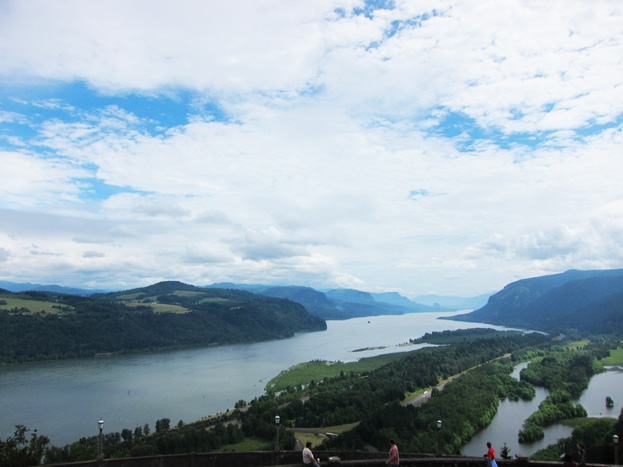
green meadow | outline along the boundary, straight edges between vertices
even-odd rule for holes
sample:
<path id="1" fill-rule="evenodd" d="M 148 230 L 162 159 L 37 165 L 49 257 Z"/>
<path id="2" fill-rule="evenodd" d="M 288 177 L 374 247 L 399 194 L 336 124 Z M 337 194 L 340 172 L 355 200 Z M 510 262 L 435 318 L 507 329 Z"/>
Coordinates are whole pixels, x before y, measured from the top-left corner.
<path id="1" fill-rule="evenodd" d="M 284 371 L 268 382 L 265 390 L 278 392 L 284 390 L 289 387 L 295 387 L 299 385 L 306 385 L 312 381 L 320 381 L 326 378 L 330 378 L 339 377 L 342 372 L 346 374 L 351 372 L 359 373 L 367 371 L 371 371 L 384 365 L 400 359 L 410 354 L 412 352 L 400 352 L 359 359 L 359 361 L 346 363 L 342 362 L 333 362 L 316 360 L 295 365 Z"/>

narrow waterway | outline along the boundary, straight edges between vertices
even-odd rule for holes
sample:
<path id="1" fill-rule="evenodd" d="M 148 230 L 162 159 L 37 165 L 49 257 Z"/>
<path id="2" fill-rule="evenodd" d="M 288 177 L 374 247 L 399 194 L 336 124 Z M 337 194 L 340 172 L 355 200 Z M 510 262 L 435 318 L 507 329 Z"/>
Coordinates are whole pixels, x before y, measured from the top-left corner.
<path id="1" fill-rule="evenodd" d="M 556 424 L 544 428 L 545 438 L 529 444 L 520 444 L 517 439 L 524 421 L 529 415 L 537 410 L 540 403 L 546 398 L 549 393 L 546 389 L 537 387 L 534 399 L 530 401 L 513 401 L 505 400 L 500 402 L 497 413 L 490 425 L 476 434 L 462 449 L 462 454 L 469 456 L 482 456 L 487 450 L 486 443 L 491 442 L 498 455 L 505 442 L 510 449 L 510 453 L 513 457 L 518 454 L 530 455 L 551 444 L 555 444 L 558 439 L 571 436 L 572 428 L 561 424 Z M 617 418 L 621 412 L 623 405 L 623 370 L 616 368 L 609 368 L 606 372 L 593 376 L 587 388 L 576 403 L 580 403 L 587 411 L 589 417 L 606 417 Z M 512 376 L 518 379 L 520 370 L 527 367 L 527 363 L 521 363 L 515 367 Z M 610 396 L 614 401 L 614 407 L 606 409 L 605 402 L 606 396 Z"/>

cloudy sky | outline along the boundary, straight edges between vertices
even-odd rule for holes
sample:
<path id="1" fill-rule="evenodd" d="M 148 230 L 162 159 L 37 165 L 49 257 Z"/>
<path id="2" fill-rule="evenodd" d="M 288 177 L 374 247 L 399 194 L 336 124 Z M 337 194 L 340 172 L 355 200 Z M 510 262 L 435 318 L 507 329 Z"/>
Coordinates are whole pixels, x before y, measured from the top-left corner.
<path id="1" fill-rule="evenodd" d="M 618 0 L 408 0 L 175 0 L 2 0 L 0 8 L 0 279 L 92 288 L 124 289 L 170 279 L 200 285 L 224 281 L 400 292 L 409 297 L 427 293 L 468 296 L 497 291 L 513 280 L 572 269 L 623 268 L 623 3 Z"/>

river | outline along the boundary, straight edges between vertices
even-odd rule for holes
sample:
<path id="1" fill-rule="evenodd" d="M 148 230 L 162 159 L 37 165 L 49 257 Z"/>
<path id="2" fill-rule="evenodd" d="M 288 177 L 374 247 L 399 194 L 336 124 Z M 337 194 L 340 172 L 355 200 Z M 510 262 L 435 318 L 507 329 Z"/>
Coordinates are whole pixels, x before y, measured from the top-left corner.
<path id="1" fill-rule="evenodd" d="M 292 365 L 316 359 L 335 361 L 354 361 L 367 356 L 417 349 L 422 346 L 398 346 L 427 332 L 483 327 L 505 329 L 499 326 L 436 319 L 441 317 L 461 313 L 415 313 L 396 316 L 379 316 L 327 322 L 328 329 L 322 332 L 302 333 L 290 339 L 188 350 L 88 359 L 55 361 L 0 367 L 0 439 L 13 435 L 15 425 L 20 424 L 50 438 L 52 444 L 62 446 L 83 437 L 98 434 L 97 420 L 103 418 L 106 432 L 120 431 L 124 428 L 133 429 L 146 423 L 153 429 L 157 419 L 169 418 L 173 426 L 180 420 L 189 422 L 230 409 L 240 399 L 248 401 L 263 394 L 267 381 Z M 382 347 L 362 352 L 352 352 L 356 349 Z"/>
<path id="2" fill-rule="evenodd" d="M 230 409 L 240 399 L 248 401 L 263 394 L 266 382 L 294 364 L 316 359 L 347 362 L 370 356 L 417 349 L 423 345 L 400 345 L 429 332 L 482 327 L 500 329 L 505 327 L 436 319 L 441 317 L 461 313 L 418 313 L 396 316 L 379 316 L 327 322 L 328 330 L 321 332 L 299 334 L 290 339 L 198 349 L 89 359 L 55 361 L 0 367 L 0 439 L 13 435 L 15 425 L 21 424 L 50 438 L 52 444 L 60 446 L 98 433 L 97 421 L 103 417 L 105 433 L 148 424 L 153 429 L 157 419 L 169 418 L 173 426 L 180 420 L 189 422 Z M 491 425 L 476 435 L 462 450 L 463 454 L 481 456 L 485 451 L 486 441 L 491 441 L 498 453 L 504 441 L 511 449 L 511 454 L 521 453 L 530 454 L 562 437 L 569 436 L 571 430 L 561 424 L 546 429 L 546 440 L 530 445 L 517 445 L 517 434 L 523 421 L 547 395 L 547 390 L 537 387 L 537 397 L 528 402 L 502 401 Z M 592 416 L 619 416 L 623 399 L 623 373 L 611 371 L 595 376 L 579 401 Z M 607 394 L 615 400 L 615 408 L 607 410 L 604 405 Z M 363 352 L 353 352 L 363 348 L 374 348 Z M 520 367 L 513 374 L 518 378 Z"/>
<path id="3" fill-rule="evenodd" d="M 546 389 L 536 387 L 536 396 L 530 401 L 511 401 L 507 399 L 500 402 L 498 410 L 491 424 L 479 432 L 462 448 L 461 453 L 468 456 L 481 456 L 487 451 L 486 444 L 489 440 L 495 449 L 498 456 L 504 443 L 510 448 L 510 453 L 513 457 L 517 454 L 530 455 L 551 444 L 555 444 L 558 439 L 571 436 L 572 428 L 561 424 L 555 424 L 544 428 L 545 438 L 529 444 L 520 444 L 517 439 L 518 433 L 522 427 L 523 421 L 533 412 L 537 410 L 540 403 L 546 398 L 549 393 Z M 587 388 L 575 403 L 580 403 L 586 410 L 589 417 L 606 417 L 617 418 L 623 407 L 623 370 L 609 367 L 608 371 L 596 375 L 592 377 Z M 526 367 L 528 363 L 522 363 L 516 366 L 512 376 L 518 379 L 520 370 Z M 614 402 L 614 407 L 606 409 L 605 402 L 606 396 L 610 396 Z"/>

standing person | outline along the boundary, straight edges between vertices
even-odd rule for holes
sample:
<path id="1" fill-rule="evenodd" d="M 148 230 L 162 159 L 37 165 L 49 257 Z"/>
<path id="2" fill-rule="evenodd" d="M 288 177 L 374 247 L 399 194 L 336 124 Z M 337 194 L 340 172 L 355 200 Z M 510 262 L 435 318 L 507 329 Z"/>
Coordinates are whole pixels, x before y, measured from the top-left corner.
<path id="1" fill-rule="evenodd" d="M 315 459 L 313 455 L 311 450 L 312 444 L 311 442 L 307 442 L 305 447 L 302 452 L 302 456 L 303 462 L 306 466 L 315 467 L 319 467 L 318 461 Z"/>
<path id="2" fill-rule="evenodd" d="M 583 443 L 577 443 L 578 455 L 578 466 L 583 467 L 586 465 L 586 452 Z"/>
<path id="3" fill-rule="evenodd" d="M 488 467 L 498 467 L 496 462 L 495 459 L 495 451 L 492 447 L 491 443 L 487 441 L 487 446 L 488 450 L 486 454 L 483 456 L 487 458 L 487 461 Z"/>
<path id="4" fill-rule="evenodd" d="M 397 446 L 394 439 L 393 438 L 389 440 L 389 441 L 391 445 L 389 452 L 388 459 L 386 460 L 386 464 L 391 467 L 398 467 L 399 465 L 399 454 Z"/>

